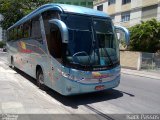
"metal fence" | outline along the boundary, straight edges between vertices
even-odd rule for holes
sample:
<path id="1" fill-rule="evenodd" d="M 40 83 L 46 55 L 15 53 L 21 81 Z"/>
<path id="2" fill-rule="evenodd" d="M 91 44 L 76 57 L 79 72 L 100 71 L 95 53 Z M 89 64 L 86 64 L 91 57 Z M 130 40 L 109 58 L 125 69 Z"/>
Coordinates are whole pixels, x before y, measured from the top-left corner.
<path id="1" fill-rule="evenodd" d="M 160 53 L 144 53 L 143 51 L 142 56 L 141 69 L 146 70 L 153 70 L 160 71 Z"/>

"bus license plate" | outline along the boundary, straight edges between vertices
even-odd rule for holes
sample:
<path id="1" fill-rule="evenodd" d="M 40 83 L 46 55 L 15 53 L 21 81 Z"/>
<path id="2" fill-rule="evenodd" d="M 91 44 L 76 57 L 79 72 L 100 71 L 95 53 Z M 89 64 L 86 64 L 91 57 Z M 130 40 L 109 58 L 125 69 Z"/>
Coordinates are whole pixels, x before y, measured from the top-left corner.
<path id="1" fill-rule="evenodd" d="M 95 90 L 104 90 L 105 86 L 103 85 L 99 85 L 101 86 L 97 86 L 96 85 Z"/>

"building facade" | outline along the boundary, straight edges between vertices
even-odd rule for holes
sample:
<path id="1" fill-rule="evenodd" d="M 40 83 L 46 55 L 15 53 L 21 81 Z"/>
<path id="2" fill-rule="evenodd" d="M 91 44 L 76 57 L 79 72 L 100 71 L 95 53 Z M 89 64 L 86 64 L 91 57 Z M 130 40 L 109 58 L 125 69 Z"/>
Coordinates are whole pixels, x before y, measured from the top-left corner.
<path id="1" fill-rule="evenodd" d="M 95 0 L 94 3 L 94 9 L 100 10 L 105 12 L 109 14 L 113 20 L 115 25 L 121 25 L 126 27 L 130 27 L 136 24 L 141 23 L 141 21 L 145 21 L 149 19 L 154 18 L 158 20 L 160 20 L 160 0 Z"/>

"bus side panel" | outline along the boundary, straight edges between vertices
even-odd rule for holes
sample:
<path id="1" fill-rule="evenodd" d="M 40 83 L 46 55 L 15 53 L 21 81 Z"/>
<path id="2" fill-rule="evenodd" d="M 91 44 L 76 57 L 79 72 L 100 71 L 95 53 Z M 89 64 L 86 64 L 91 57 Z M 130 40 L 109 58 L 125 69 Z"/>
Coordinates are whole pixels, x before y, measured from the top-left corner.
<path id="1" fill-rule="evenodd" d="M 7 43 L 8 58 L 8 61 L 11 65 L 11 61 L 13 61 L 13 65 L 17 68 L 21 70 L 22 70 L 22 67 L 24 67 L 20 65 L 22 61 L 21 60 L 21 59 L 22 57 L 23 58 L 21 52 L 19 52 L 19 46 L 18 45 L 19 41 L 11 41 Z M 19 58 L 20 55 L 21 57 L 21 58 Z"/>
<path id="2" fill-rule="evenodd" d="M 51 68 L 50 65 L 51 67 L 50 63 L 51 65 L 49 54 L 48 56 L 47 51 L 45 45 L 43 44 L 39 41 L 31 39 L 31 40 L 20 41 L 24 44 L 25 44 L 25 50 L 22 50 L 22 52 L 25 56 L 25 58 L 26 56 L 27 66 L 22 70 L 34 78 L 36 78 L 36 68 L 38 65 L 42 68 L 44 75 L 44 84 L 51 88 L 52 86 L 51 80 L 50 80 L 49 76 L 49 72 Z"/>
<path id="3" fill-rule="evenodd" d="M 62 94 L 64 91 L 65 85 L 62 75 L 62 65 L 59 61 L 58 63 L 58 60 L 52 57 L 51 58 L 51 69 L 52 67 L 51 72 L 51 74 L 50 78 L 51 76 L 52 85 L 52 89 Z"/>
<path id="4" fill-rule="evenodd" d="M 51 70 L 51 62 L 49 55 L 47 54 L 45 46 L 38 41 L 37 40 L 29 39 L 31 40 L 27 39 L 29 40 L 20 40 L 12 42 L 8 42 L 7 44 L 8 52 L 8 62 L 11 63 L 11 56 L 13 57 L 14 61 L 14 66 L 19 69 L 26 73 L 34 78 L 36 78 L 36 66 L 39 65 L 40 65 L 44 73 L 44 82 L 48 87 L 52 88 L 52 84 L 51 80 L 49 76 L 50 75 L 49 73 Z"/>

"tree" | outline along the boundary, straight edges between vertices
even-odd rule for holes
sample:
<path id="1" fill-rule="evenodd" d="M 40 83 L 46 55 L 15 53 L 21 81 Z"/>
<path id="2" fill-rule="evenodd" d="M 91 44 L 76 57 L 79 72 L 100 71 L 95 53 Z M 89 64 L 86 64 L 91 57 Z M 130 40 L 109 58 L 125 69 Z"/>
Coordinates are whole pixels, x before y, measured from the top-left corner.
<path id="1" fill-rule="evenodd" d="M 0 14 L 2 14 L 3 18 L 0 22 L 0 24 L 3 29 L 7 29 L 8 28 L 18 21 L 19 20 L 24 16 L 32 11 L 38 7 L 51 1 L 52 0 L 0 0 Z"/>
<path id="2" fill-rule="evenodd" d="M 151 52 L 155 52 L 159 50 L 160 50 L 160 21 L 159 23 L 156 19 L 152 19 L 145 22 L 141 22 L 143 23 L 134 26 L 129 29 L 131 34 L 130 39 L 131 39 L 130 41 L 130 45 L 129 49 L 133 51 Z"/>
<path id="3" fill-rule="evenodd" d="M 2 47 L 6 44 L 4 42 L 0 41 L 0 48 L 4 48 Z"/>
<path id="4" fill-rule="evenodd" d="M 50 0 L 21 0 L 21 4 L 22 8 L 24 11 L 25 15 L 29 13 L 35 9 L 47 3 L 50 3 L 52 1 Z"/>
<path id="5" fill-rule="evenodd" d="M 0 13 L 2 14 L 3 18 L 0 22 L 0 24 L 3 29 L 7 29 L 8 27 L 12 25 L 18 20 L 24 16 L 24 14 L 22 10 L 21 11 L 21 6 L 19 2 L 16 0 L 1 0 L 0 3 Z"/>

